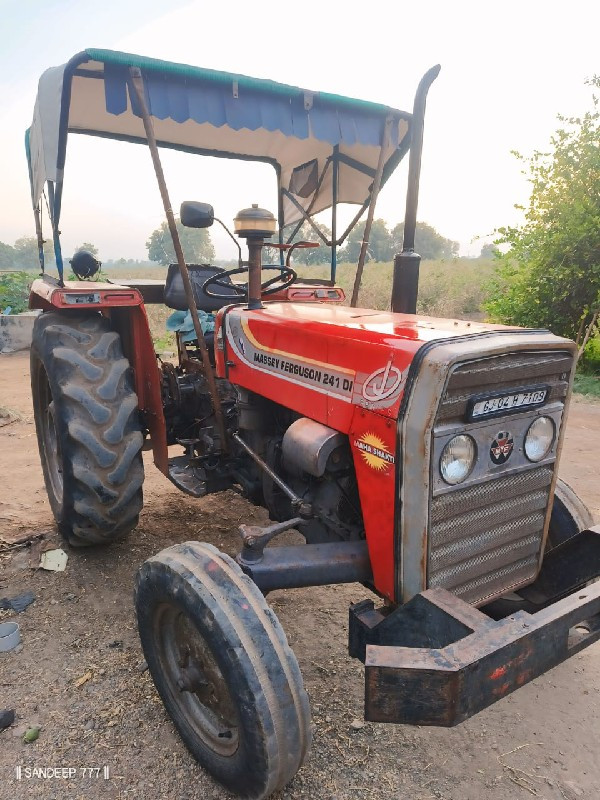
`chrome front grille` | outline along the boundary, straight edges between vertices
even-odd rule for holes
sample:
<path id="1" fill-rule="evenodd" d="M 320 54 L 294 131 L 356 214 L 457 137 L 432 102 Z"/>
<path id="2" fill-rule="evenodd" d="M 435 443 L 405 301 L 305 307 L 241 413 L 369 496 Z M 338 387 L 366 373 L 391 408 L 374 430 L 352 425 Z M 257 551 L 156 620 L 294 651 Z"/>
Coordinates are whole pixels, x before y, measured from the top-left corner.
<path id="1" fill-rule="evenodd" d="M 432 499 L 430 522 L 429 586 L 448 589 L 466 601 L 475 604 L 533 579 L 536 573 L 553 470 L 547 466 L 499 478 L 478 485 L 438 496 Z"/>
<path id="2" fill-rule="evenodd" d="M 459 366 L 452 372 L 442 401 L 438 410 L 436 423 L 446 423 L 456 420 L 463 420 L 466 413 L 468 400 L 475 395 L 500 390 L 508 390 L 526 385 L 539 384 L 549 385 L 550 391 L 545 403 L 557 400 L 564 401 L 568 390 L 570 372 L 572 367 L 572 357 L 570 353 L 561 351 L 537 352 L 525 352 L 479 359 Z"/>
<path id="3" fill-rule="evenodd" d="M 434 490 L 430 499 L 428 585 L 447 589 L 471 604 L 480 604 L 529 582 L 535 578 L 539 563 L 554 467 L 553 463 L 536 466 L 528 463 L 516 472 L 517 459 L 507 464 L 506 475 L 496 467 L 486 471 L 484 479 L 463 488 Z M 469 429 L 466 417 L 468 400 L 475 396 L 535 384 L 547 385 L 550 389 L 545 406 L 561 407 L 567 394 L 572 363 L 572 355 L 564 351 L 522 351 L 517 353 L 482 358 L 458 365 L 450 375 L 436 417 L 435 430 Z M 509 418 L 498 417 L 499 430 Z M 487 457 L 484 451 L 479 457 Z"/>

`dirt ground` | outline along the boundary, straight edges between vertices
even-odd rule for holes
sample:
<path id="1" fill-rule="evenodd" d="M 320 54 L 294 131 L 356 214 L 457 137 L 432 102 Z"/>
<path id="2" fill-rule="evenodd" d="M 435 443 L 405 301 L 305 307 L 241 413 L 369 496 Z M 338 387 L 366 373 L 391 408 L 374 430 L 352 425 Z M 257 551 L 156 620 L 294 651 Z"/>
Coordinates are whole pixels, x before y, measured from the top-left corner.
<path id="1" fill-rule="evenodd" d="M 27 549 L 0 552 L 0 597 L 32 590 L 36 602 L 20 615 L 0 611 L 4 619 L 18 616 L 24 645 L 20 652 L 0 655 L 0 708 L 16 709 L 15 726 L 0 733 L 0 800 L 35 798 L 63 800 L 143 797 L 152 800 L 218 799 L 228 797 L 193 761 L 173 730 L 143 665 L 132 606 L 132 589 L 135 572 L 143 560 L 168 545 L 190 539 L 205 540 L 232 554 L 237 550 L 237 527 L 241 521 L 265 519 L 263 514 L 232 493 L 198 501 L 181 494 L 156 471 L 146 453 L 145 505 L 139 528 L 127 541 L 102 552 L 70 551 L 66 572 L 32 571 Z M 457 728 L 447 730 L 355 723 L 362 719 L 363 667 L 347 656 L 347 605 L 367 595 L 361 586 L 274 592 L 269 599 L 280 618 L 300 662 L 312 707 L 315 740 L 308 761 L 279 799 L 352 800 L 383 798 L 463 800 L 508 800 L 534 797 L 557 800 L 600 797 L 600 645 L 594 645 Z M 52 531 L 53 524 L 43 485 L 30 404 L 27 354 L 0 355 L 0 407 L 9 407 L 21 418 L 0 428 L 0 532 L 21 530 Z M 599 518 L 598 455 L 600 448 L 600 406 L 577 401 L 572 405 L 561 471 Z M 26 778 L 26 767 L 74 767 L 71 778 Z M 40 737 L 32 744 L 22 743 L 23 726 L 40 725 Z M 106 766 L 110 777 L 92 777 L 81 769 Z M 18 782 L 15 769 L 21 766 L 23 778 Z"/>

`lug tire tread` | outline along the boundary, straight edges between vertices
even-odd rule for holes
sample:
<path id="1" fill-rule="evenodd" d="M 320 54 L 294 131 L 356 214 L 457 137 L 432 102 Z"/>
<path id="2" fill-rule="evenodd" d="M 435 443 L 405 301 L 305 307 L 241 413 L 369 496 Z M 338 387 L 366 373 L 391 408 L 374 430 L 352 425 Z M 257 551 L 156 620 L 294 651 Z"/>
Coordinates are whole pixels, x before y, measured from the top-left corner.
<path id="1" fill-rule="evenodd" d="M 193 736 L 169 700 L 169 694 L 162 682 L 158 662 L 153 653 L 147 633 L 148 619 L 148 602 L 152 596 L 152 589 L 165 581 L 165 575 L 174 577 L 177 587 L 182 582 L 191 604 L 201 604 L 213 621 L 213 627 L 220 630 L 227 649 L 235 651 L 259 721 L 255 734 L 262 757 L 252 759 L 252 776 L 245 770 L 240 779 L 233 778 L 227 787 L 244 797 L 260 800 L 283 788 L 293 777 L 304 761 L 311 742 L 310 709 L 298 664 L 279 622 L 256 585 L 246 576 L 232 559 L 210 544 L 195 542 L 186 542 L 166 549 L 147 561 L 140 569 L 136 586 L 136 604 L 143 647 L 152 676 L 170 715 L 192 754 L 219 780 L 225 783 L 226 779 L 208 764 L 194 745 Z"/>
<path id="2" fill-rule="evenodd" d="M 99 314 L 46 312 L 35 321 L 31 353 L 32 392 L 36 411 L 36 377 L 41 363 L 48 377 L 54 402 L 57 434 L 61 442 L 62 455 L 63 501 L 54 496 L 47 477 L 41 443 L 40 449 L 51 506 L 60 529 L 70 542 L 75 546 L 105 544 L 120 539 L 136 526 L 143 503 L 142 487 L 144 475 L 141 453 L 143 442 L 136 396 L 127 359 L 123 356 L 120 338 L 110 327 L 109 321 Z M 37 412 L 38 442 L 41 435 Z"/>

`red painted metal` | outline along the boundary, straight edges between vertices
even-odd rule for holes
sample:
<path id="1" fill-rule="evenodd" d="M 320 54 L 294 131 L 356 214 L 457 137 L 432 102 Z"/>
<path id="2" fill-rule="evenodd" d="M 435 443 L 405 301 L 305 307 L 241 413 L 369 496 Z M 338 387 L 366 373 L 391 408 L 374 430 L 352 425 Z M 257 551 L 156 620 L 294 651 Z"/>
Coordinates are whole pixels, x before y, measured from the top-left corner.
<path id="1" fill-rule="evenodd" d="M 145 307 L 141 305 L 128 310 L 132 344 L 131 351 L 127 354 L 134 371 L 136 391 L 140 408 L 149 431 L 152 444 L 154 463 L 163 474 L 168 475 L 168 455 L 165 420 L 163 410 L 160 375 L 153 342 L 151 336 Z"/>
<path id="2" fill-rule="evenodd" d="M 375 586 L 385 596 L 395 600 L 394 574 L 395 474 L 397 438 L 396 423 L 409 368 L 416 353 L 429 340 L 497 329 L 493 326 L 314 303 L 296 304 L 271 302 L 256 311 L 238 307 L 219 313 L 217 323 L 217 374 L 235 383 L 348 435 L 355 465 Z"/>
<path id="3" fill-rule="evenodd" d="M 375 587 L 383 595 L 395 600 L 394 541 L 397 444 L 396 422 L 410 366 L 417 351 L 429 340 L 499 329 L 495 326 L 339 306 L 340 290 L 335 287 L 305 287 L 296 284 L 285 293 L 309 293 L 305 303 L 269 302 L 254 311 L 241 306 L 219 312 L 217 320 L 217 375 L 348 435 L 354 460 Z M 140 408 L 151 435 L 155 463 L 162 472 L 167 473 L 167 449 L 159 373 L 141 294 L 133 288 L 104 283 L 68 282 L 63 288 L 47 280 L 36 280 L 29 300 L 32 308 L 72 310 L 95 309 L 110 317 L 122 338 L 125 352 L 132 365 Z M 64 295 L 95 295 L 96 302 L 68 303 Z M 314 292 L 332 292 L 319 303 Z"/>
<path id="4" fill-rule="evenodd" d="M 121 336 L 124 352 L 131 364 L 134 376 L 134 383 L 140 410 L 150 433 L 153 449 L 154 462 L 161 472 L 168 474 L 168 457 L 165 422 L 163 412 L 159 371 L 142 296 L 137 290 L 106 283 L 66 282 L 64 286 L 38 278 L 32 284 L 29 302 L 29 307 L 45 310 L 79 311 L 84 310 L 97 311 L 111 318 Z M 93 303 L 85 302 L 69 303 L 65 298 L 66 294 L 73 296 L 97 295 L 98 301 Z"/>
<path id="5" fill-rule="evenodd" d="M 129 287 L 106 283 L 95 283 L 80 281 L 66 281 L 63 288 L 54 282 L 50 282 L 43 279 L 36 279 L 32 284 L 29 301 L 29 308 L 46 310 L 55 309 L 95 309 L 100 310 L 104 307 L 127 306 L 141 305 L 143 301 L 141 294 L 136 290 Z M 81 302 L 73 303 L 66 300 L 66 296 L 83 298 L 94 294 L 98 299 L 94 302 Z"/>

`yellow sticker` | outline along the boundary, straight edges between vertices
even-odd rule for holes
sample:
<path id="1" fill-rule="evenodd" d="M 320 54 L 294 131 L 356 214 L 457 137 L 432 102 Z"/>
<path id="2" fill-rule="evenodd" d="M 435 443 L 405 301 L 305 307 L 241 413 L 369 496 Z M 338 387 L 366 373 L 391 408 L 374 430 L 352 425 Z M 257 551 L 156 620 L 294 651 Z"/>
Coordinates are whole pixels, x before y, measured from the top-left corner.
<path id="1" fill-rule="evenodd" d="M 373 433 L 367 433 L 354 441 L 354 446 L 359 450 L 362 457 L 369 466 L 377 471 L 384 471 L 388 464 L 394 465 L 395 461 L 394 455 L 390 452 L 385 443 L 380 437 Z"/>

